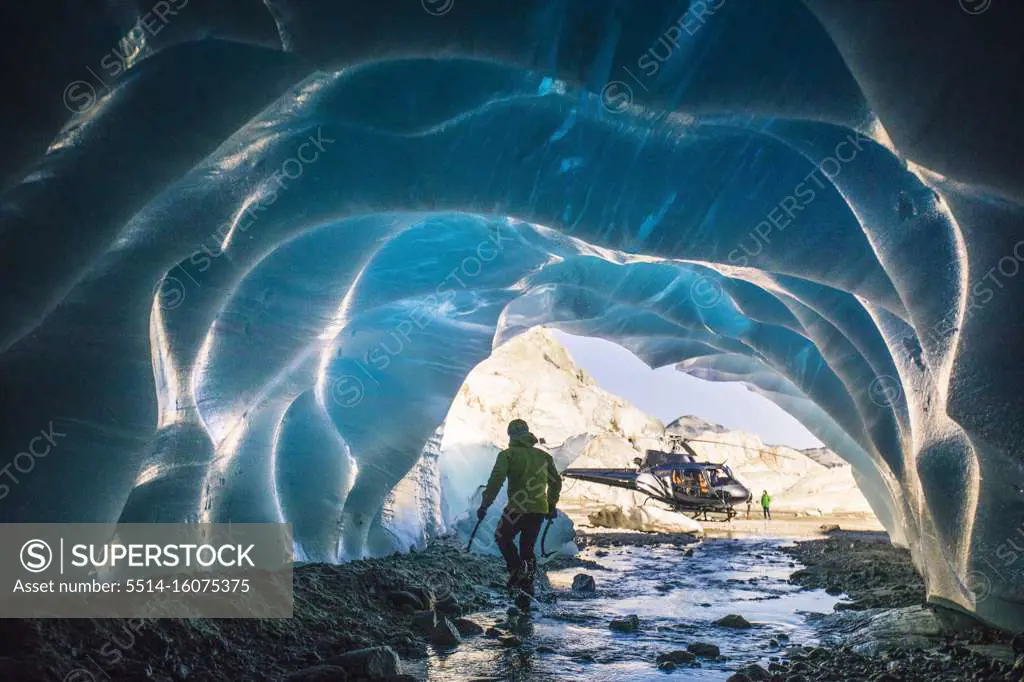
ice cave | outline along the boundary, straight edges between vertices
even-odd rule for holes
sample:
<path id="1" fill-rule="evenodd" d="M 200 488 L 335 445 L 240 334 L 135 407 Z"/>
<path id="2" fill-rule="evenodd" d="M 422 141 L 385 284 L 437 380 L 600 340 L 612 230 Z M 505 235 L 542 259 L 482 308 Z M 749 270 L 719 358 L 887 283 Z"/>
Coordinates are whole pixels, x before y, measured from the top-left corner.
<path id="1" fill-rule="evenodd" d="M 613 341 L 655 368 L 668 366 L 708 381 L 740 382 L 792 415 L 849 465 L 872 510 L 925 576 L 928 599 L 1012 631 L 1024 630 L 1024 538 L 1024 355 L 1024 237 L 1020 65 L 1010 4 L 960 1 L 894 4 L 822 0 L 649 0 L 564 0 L 383 2 L 158 2 L 155 7 L 125 0 L 76 14 L 66 1 L 0 9 L 12 40 L 47 31 L 45 56 L 31 57 L 9 42 L 5 61 L 17 65 L 4 107 L 0 255 L 5 288 L 0 327 L 4 476 L 0 484 L 0 522 L 290 522 L 301 559 L 334 562 L 391 554 L 448 529 L 467 513 L 494 459 L 437 457 L 447 414 L 467 375 L 504 344 L 539 327 Z"/>

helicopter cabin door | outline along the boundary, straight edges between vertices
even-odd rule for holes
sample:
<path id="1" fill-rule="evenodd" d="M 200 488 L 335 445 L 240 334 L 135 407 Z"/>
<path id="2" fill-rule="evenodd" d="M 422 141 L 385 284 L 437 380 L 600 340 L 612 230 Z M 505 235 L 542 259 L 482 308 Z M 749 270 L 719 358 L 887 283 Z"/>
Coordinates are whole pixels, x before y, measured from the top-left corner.
<path id="1" fill-rule="evenodd" d="M 702 497 L 706 497 L 710 496 L 710 488 L 706 471 L 697 472 L 699 495 Z"/>

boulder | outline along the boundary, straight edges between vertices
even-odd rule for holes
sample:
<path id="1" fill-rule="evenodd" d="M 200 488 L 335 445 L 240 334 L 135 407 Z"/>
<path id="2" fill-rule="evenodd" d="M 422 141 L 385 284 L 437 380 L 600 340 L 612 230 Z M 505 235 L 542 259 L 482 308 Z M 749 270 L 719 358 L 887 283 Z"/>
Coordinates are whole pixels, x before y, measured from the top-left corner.
<path id="1" fill-rule="evenodd" d="M 718 658 L 720 655 L 720 648 L 716 645 L 708 643 L 698 642 L 688 644 L 687 649 L 691 654 L 704 658 Z"/>
<path id="2" fill-rule="evenodd" d="M 716 621 L 715 624 L 724 627 L 739 629 L 747 629 L 752 627 L 752 624 L 743 617 L 735 614 L 730 614 Z"/>
<path id="3" fill-rule="evenodd" d="M 344 668 L 334 665 L 316 665 L 291 673 L 285 678 L 287 682 L 347 682 L 348 678 L 347 672 Z"/>
<path id="4" fill-rule="evenodd" d="M 758 664 L 751 664 L 739 670 L 746 678 L 752 682 L 758 682 L 770 680 L 772 678 L 772 674 L 767 670 Z"/>
<path id="5" fill-rule="evenodd" d="M 522 640 L 518 637 L 514 635 L 506 635 L 498 637 L 498 640 L 503 646 L 508 647 L 513 647 L 522 645 Z"/>
<path id="6" fill-rule="evenodd" d="M 430 640 L 433 645 L 439 647 L 453 647 L 461 643 L 461 637 L 459 632 L 455 625 L 446 617 L 442 617 L 438 619 L 437 625 L 430 635 Z"/>
<path id="7" fill-rule="evenodd" d="M 340 655 L 329 661 L 329 665 L 339 666 L 345 669 L 349 676 L 372 679 L 376 679 L 393 677 L 399 675 L 400 662 L 397 654 L 390 646 L 382 646 L 353 650 Z"/>
<path id="8" fill-rule="evenodd" d="M 609 627 L 613 630 L 621 632 L 635 632 L 639 630 L 639 618 L 634 613 L 623 618 L 615 618 L 610 622 Z"/>
<path id="9" fill-rule="evenodd" d="M 436 608 L 440 613 L 455 614 L 461 613 L 461 605 L 453 594 L 448 594 L 436 600 Z"/>
<path id="10" fill-rule="evenodd" d="M 596 592 L 596 584 L 593 577 L 584 573 L 574 575 L 571 588 L 573 592 L 581 594 L 591 594 Z"/>
<path id="11" fill-rule="evenodd" d="M 479 635 L 484 632 L 484 628 L 475 622 L 467 618 L 456 618 L 453 622 L 459 633 L 462 637 Z"/>
<path id="12" fill-rule="evenodd" d="M 438 620 L 436 611 L 420 611 L 413 614 L 413 625 L 423 634 L 428 635 L 436 629 Z"/>

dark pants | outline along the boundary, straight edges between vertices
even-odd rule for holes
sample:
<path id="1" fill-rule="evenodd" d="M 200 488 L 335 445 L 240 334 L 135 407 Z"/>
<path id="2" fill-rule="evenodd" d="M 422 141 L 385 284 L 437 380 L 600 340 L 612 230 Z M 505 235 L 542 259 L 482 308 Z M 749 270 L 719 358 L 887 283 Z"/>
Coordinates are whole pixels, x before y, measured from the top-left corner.
<path id="1" fill-rule="evenodd" d="M 765 506 L 763 508 L 763 515 L 765 519 L 767 519 L 771 520 L 771 515 L 769 507 Z"/>
<path id="2" fill-rule="evenodd" d="M 546 515 L 538 513 L 523 513 L 505 510 L 502 515 L 495 532 L 496 543 L 505 561 L 509 574 L 517 574 L 524 579 L 525 587 L 532 588 L 532 579 L 536 565 L 536 560 L 534 547 Z M 520 538 L 518 553 L 515 546 L 515 539 L 518 534 Z"/>

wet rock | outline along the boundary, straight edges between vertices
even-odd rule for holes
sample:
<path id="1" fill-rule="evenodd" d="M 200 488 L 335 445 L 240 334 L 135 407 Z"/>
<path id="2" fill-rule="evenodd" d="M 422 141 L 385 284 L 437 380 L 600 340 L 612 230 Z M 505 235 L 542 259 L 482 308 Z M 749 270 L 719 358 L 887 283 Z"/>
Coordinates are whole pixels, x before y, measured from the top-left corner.
<path id="1" fill-rule="evenodd" d="M 673 667 L 683 664 L 688 664 L 696 661 L 696 655 L 686 650 L 675 650 L 657 655 L 656 661 L 660 668 L 662 663 L 666 662 L 671 663 Z"/>
<path id="2" fill-rule="evenodd" d="M 593 577 L 585 573 L 581 573 L 574 576 L 572 583 L 572 591 L 581 594 L 593 594 L 596 590 L 596 584 Z"/>
<path id="3" fill-rule="evenodd" d="M 688 557 L 692 557 L 694 553 L 693 549 L 691 548 L 689 549 L 688 549 L 684 552 L 684 556 Z"/>
<path id="4" fill-rule="evenodd" d="M 769 648 L 773 649 L 777 649 L 780 648 L 780 644 L 778 640 L 777 640 L 773 638 L 771 639 L 770 639 L 768 644 Z"/>
<path id="5" fill-rule="evenodd" d="M 433 645 L 439 647 L 453 647 L 461 643 L 461 637 L 457 628 L 447 617 L 443 617 L 438 620 L 437 626 L 432 632 L 430 636 L 430 640 Z"/>
<path id="6" fill-rule="evenodd" d="M 720 648 L 716 645 L 708 643 L 698 642 L 688 644 L 687 650 L 696 656 L 704 658 L 718 658 L 720 655 Z"/>
<path id="7" fill-rule="evenodd" d="M 453 622 L 459 633 L 462 637 L 475 636 L 484 633 L 484 628 L 475 622 L 467 618 L 456 618 Z"/>
<path id="8" fill-rule="evenodd" d="M 437 613 L 434 611 L 421 611 L 414 614 L 412 620 L 415 628 L 424 634 L 430 634 L 437 628 Z"/>
<path id="9" fill-rule="evenodd" d="M 772 675 L 769 671 L 757 664 L 750 664 L 740 670 L 740 673 L 744 675 L 746 679 L 750 680 L 752 682 L 766 681 L 771 679 Z"/>
<path id="10" fill-rule="evenodd" d="M 603 557 L 608 555 L 608 552 L 604 550 L 599 550 L 595 551 L 595 556 L 599 557 Z"/>
<path id="11" fill-rule="evenodd" d="M 399 609 L 406 607 L 410 608 L 414 611 L 420 611 L 428 608 L 428 605 L 423 602 L 419 597 L 407 591 L 401 590 L 398 590 L 387 593 L 386 597 L 387 601 Z"/>
<path id="12" fill-rule="evenodd" d="M 715 624 L 724 627 L 739 629 L 747 629 L 752 627 L 752 624 L 743 617 L 735 614 L 730 614 L 716 621 Z"/>
<path id="13" fill-rule="evenodd" d="M 286 679 L 287 682 L 347 682 L 348 678 L 348 674 L 344 668 L 334 665 L 317 665 L 291 673 Z"/>
<path id="14" fill-rule="evenodd" d="M 449 614 L 456 614 L 461 613 L 461 605 L 456 597 L 452 594 L 449 594 L 437 600 L 436 608 L 439 612 Z"/>
<path id="15" fill-rule="evenodd" d="M 661 670 L 668 672 L 670 672 L 676 669 L 678 665 L 670 661 L 662 661 L 657 664 L 657 667 Z"/>
<path id="16" fill-rule="evenodd" d="M 635 632 L 639 630 L 639 618 L 634 613 L 623 618 L 616 618 L 612 619 L 609 625 L 610 629 L 620 632 Z"/>
<path id="17" fill-rule="evenodd" d="M 742 673 L 736 673 L 727 678 L 726 682 L 751 682 L 749 677 Z"/>
<path id="18" fill-rule="evenodd" d="M 540 645 L 535 648 L 536 653 L 547 654 L 556 652 L 556 650 L 548 646 L 544 645 Z"/>
<path id="19" fill-rule="evenodd" d="M 522 640 L 518 637 L 514 635 L 506 635 L 498 637 L 499 643 L 506 647 L 514 647 L 522 645 Z"/>
<path id="20" fill-rule="evenodd" d="M 392 647 L 399 655 L 401 659 L 410 658 L 424 658 L 429 654 L 423 641 L 408 634 L 394 636 L 386 644 Z"/>
<path id="21" fill-rule="evenodd" d="M 398 675 L 400 664 L 398 655 L 390 646 L 359 649 L 344 653 L 328 662 L 330 665 L 339 666 L 344 669 L 349 676 L 363 678 L 376 679 L 392 677 Z"/>

